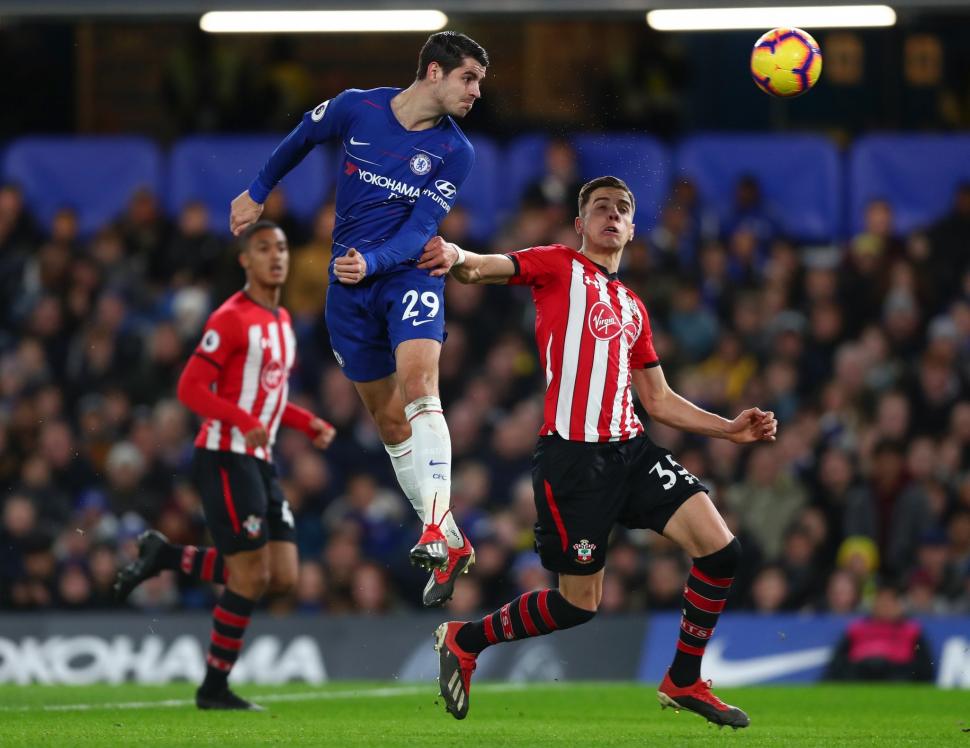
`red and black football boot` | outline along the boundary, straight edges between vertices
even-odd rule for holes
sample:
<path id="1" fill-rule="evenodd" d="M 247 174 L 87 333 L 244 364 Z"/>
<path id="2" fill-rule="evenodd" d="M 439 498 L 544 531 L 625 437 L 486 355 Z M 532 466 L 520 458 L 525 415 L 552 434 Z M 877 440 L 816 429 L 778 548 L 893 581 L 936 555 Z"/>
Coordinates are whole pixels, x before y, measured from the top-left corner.
<path id="1" fill-rule="evenodd" d="M 438 678 L 440 693 L 445 701 L 446 709 L 457 719 L 463 719 L 467 716 L 469 705 L 470 679 L 477 665 L 477 655 L 461 649 L 455 641 L 455 634 L 465 623 L 457 621 L 443 623 L 437 628 L 434 636 L 435 642 L 434 648 L 439 653 L 439 674 Z"/>
<path id="2" fill-rule="evenodd" d="M 434 569 L 424 589 L 423 596 L 423 604 L 427 607 L 436 607 L 443 604 L 452 597 L 456 580 L 461 574 L 466 573 L 475 562 L 475 551 L 467 537 L 462 533 L 464 544 L 461 548 L 454 548 L 448 547 L 448 558 L 447 565 L 441 569 Z"/>
<path id="3" fill-rule="evenodd" d="M 416 545 L 410 550 L 409 555 L 412 564 L 422 567 L 429 571 L 436 569 L 444 570 L 449 560 L 448 546 L 444 535 L 440 528 L 440 524 L 450 512 L 450 508 L 443 514 L 438 523 L 434 521 L 436 506 L 436 496 L 432 506 L 431 515 L 432 521 L 425 526 L 423 532 Z"/>
<path id="4" fill-rule="evenodd" d="M 196 693 L 196 704 L 198 709 L 203 710 L 248 711 L 265 711 L 265 708 L 240 697 L 227 686 L 215 692 L 206 692 L 200 687 Z"/>
<path id="5" fill-rule="evenodd" d="M 726 704 L 713 694 L 710 680 L 699 679 L 689 686 L 677 687 L 671 680 L 668 672 L 665 676 L 657 692 L 658 699 L 663 708 L 671 707 L 677 710 L 682 709 L 691 711 L 720 726 L 729 726 L 735 729 L 746 727 L 751 723 L 747 714 L 739 708 Z"/>

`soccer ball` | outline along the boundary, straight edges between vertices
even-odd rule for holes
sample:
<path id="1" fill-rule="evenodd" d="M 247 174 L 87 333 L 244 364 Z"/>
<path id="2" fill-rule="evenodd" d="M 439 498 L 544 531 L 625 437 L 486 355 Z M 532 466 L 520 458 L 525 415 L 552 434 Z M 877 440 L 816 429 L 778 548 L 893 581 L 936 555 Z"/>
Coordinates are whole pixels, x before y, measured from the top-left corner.
<path id="1" fill-rule="evenodd" d="M 775 28 L 757 39 L 751 54 L 751 73 L 756 85 L 767 93 L 777 97 L 788 98 L 799 96 L 814 86 L 820 76 L 822 65 L 822 56 L 818 44 L 807 32 L 796 28 Z"/>

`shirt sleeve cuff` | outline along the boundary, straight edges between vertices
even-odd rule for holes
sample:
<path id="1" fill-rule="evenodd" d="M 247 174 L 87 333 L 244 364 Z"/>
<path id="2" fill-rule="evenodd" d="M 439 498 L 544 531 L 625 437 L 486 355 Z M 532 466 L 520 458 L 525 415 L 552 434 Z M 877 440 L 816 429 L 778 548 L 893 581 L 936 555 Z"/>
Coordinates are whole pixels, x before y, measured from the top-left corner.
<path id="1" fill-rule="evenodd" d="M 268 196 L 271 189 L 267 189 L 257 178 L 253 180 L 248 189 L 251 200 L 252 199 L 259 204 L 263 204 Z"/>

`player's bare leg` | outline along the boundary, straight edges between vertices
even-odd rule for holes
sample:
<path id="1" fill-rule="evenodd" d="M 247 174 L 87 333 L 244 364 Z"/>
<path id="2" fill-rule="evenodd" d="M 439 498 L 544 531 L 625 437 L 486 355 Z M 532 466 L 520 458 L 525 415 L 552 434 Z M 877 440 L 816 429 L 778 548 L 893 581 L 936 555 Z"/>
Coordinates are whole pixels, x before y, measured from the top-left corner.
<path id="1" fill-rule="evenodd" d="M 213 613 L 213 629 L 207 661 L 206 677 L 196 693 L 196 705 L 201 709 L 258 711 L 262 708 L 239 697 L 228 688 L 228 677 L 242 647 L 244 635 L 256 603 L 267 591 L 270 580 L 270 549 L 265 546 L 256 550 L 240 552 L 225 556 L 228 578 L 225 589 Z"/>
<path id="2" fill-rule="evenodd" d="M 427 488 L 423 492 L 421 479 L 436 475 L 448 475 L 445 485 L 450 489 L 450 465 L 424 465 L 424 471 L 416 469 L 416 457 L 424 453 L 420 447 L 416 449 L 411 427 L 405 414 L 406 403 L 414 399 L 433 397 L 441 411 L 437 395 L 437 366 L 440 344 L 432 340 L 416 340 L 403 342 L 397 349 L 398 374 L 369 382 L 355 382 L 359 395 L 374 419 L 402 489 L 425 526 L 437 519 L 433 542 L 440 544 L 443 536 L 446 557 L 445 562 L 434 569 L 424 592 L 423 601 L 426 606 L 438 606 L 451 597 L 456 578 L 474 562 L 474 551 L 457 526 L 450 513 L 445 514 L 450 502 L 450 490 L 445 491 L 439 485 L 437 498 L 432 490 L 430 503 L 425 501 Z M 419 428 L 422 444 L 428 442 L 423 425 Z M 442 462 L 429 456 L 424 462 Z M 450 464 L 450 438 L 446 444 Z M 447 438 L 447 426 L 442 416 L 441 420 Z"/>
<path id="3" fill-rule="evenodd" d="M 724 703 L 712 693 L 710 681 L 702 681 L 700 677 L 701 660 L 707 643 L 711 638 L 718 618 L 725 604 L 740 556 L 740 545 L 730 532 L 706 493 L 700 492 L 690 497 L 674 514 L 665 526 L 663 534 L 678 544 L 692 556 L 694 562 L 684 591 L 683 614 L 675 658 L 658 690 L 658 698 L 662 706 L 687 709 L 720 726 L 728 725 L 734 728 L 749 726 L 749 717 L 740 709 Z"/>
<path id="4" fill-rule="evenodd" d="M 467 623 L 456 621 L 442 623 L 435 632 L 434 645 L 439 657 L 439 689 L 447 710 L 457 719 L 464 719 L 469 709 L 470 680 L 477 664 L 477 656 L 488 646 L 518 639 L 544 635 L 589 622 L 594 617 L 602 598 L 604 569 L 590 575 L 575 575 L 559 574 L 559 590 L 536 590 L 526 593 L 479 621 Z"/>
<path id="5" fill-rule="evenodd" d="M 296 543 L 280 541 L 270 541 L 267 545 L 269 556 L 269 581 L 266 594 L 274 596 L 285 595 L 295 588 L 297 582 L 299 563 Z"/>

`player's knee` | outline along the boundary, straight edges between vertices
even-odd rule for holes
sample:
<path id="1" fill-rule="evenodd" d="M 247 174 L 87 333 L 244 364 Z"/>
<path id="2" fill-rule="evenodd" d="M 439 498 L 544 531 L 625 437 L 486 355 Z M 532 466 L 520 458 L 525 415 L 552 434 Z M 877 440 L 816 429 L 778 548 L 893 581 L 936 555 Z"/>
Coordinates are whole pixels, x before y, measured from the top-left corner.
<path id="1" fill-rule="evenodd" d="M 255 564 L 247 567 L 240 573 L 233 573 L 230 577 L 230 585 L 233 589 L 249 599 L 258 599 L 264 595 L 269 588 L 271 577 L 268 565 Z"/>
<path id="2" fill-rule="evenodd" d="M 276 570 L 272 575 L 269 582 L 268 593 L 275 596 L 280 596 L 289 594 L 295 588 L 297 580 L 297 573 L 295 569 L 287 569 L 283 570 Z"/>

